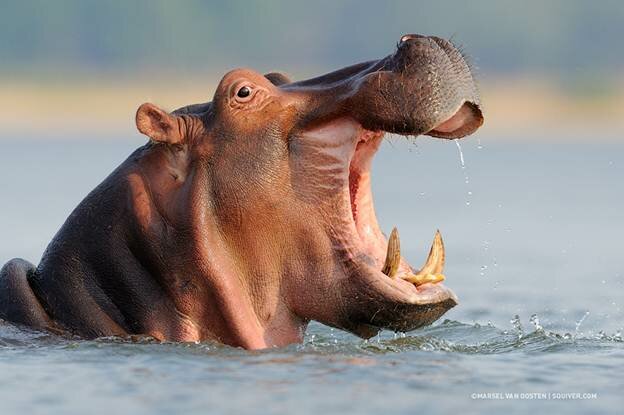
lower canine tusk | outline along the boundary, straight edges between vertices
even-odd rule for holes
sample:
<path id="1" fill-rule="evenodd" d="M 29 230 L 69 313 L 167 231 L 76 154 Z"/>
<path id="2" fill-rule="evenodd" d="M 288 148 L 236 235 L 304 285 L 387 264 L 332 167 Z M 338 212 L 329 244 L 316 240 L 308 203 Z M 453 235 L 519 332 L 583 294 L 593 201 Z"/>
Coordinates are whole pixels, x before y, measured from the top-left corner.
<path id="1" fill-rule="evenodd" d="M 425 264 L 417 274 L 417 275 L 424 274 L 430 274 L 434 275 L 441 274 L 443 270 L 445 262 L 445 251 L 443 241 L 440 233 L 438 229 L 435 235 L 429 254 Z"/>
<path id="2" fill-rule="evenodd" d="M 387 253 L 384 265 L 382 269 L 383 273 L 392 278 L 396 275 L 399 267 L 401 257 L 400 248 L 400 241 L 397 228 L 395 226 L 391 233 L 389 238 L 388 243 Z"/>
<path id="3" fill-rule="evenodd" d="M 442 273 L 445 261 L 445 253 L 443 241 L 440 232 L 437 230 L 426 263 L 417 274 L 407 274 L 401 278 L 418 286 L 427 283 L 435 283 L 444 281 L 445 277 Z"/>

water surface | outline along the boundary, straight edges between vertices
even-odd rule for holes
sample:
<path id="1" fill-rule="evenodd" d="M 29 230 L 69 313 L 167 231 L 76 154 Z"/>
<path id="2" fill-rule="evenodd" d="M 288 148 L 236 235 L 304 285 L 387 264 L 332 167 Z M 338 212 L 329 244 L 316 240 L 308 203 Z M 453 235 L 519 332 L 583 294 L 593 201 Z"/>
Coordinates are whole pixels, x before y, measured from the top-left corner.
<path id="1" fill-rule="evenodd" d="M 441 229 L 447 249 L 447 283 L 458 295 L 461 303 L 433 326 L 406 334 L 383 333 L 368 341 L 313 323 L 303 345 L 252 353 L 215 344 L 162 344 L 105 339 L 82 341 L 25 331 L 0 322 L 0 413 L 187 413 L 283 413 L 356 412 L 362 414 L 397 413 L 525 413 L 530 410 L 576 413 L 622 413 L 624 378 L 620 373 L 624 363 L 624 267 L 622 252 L 624 244 L 624 144 L 589 135 L 556 141 L 482 135 L 480 142 L 473 138 L 462 141 L 463 166 L 455 143 L 421 138 L 409 143 L 397 138 L 388 140 L 375 159 L 373 181 L 378 217 L 385 231 L 397 224 L 406 257 L 416 266 L 423 262 L 436 229 Z M 73 137 L 41 140 L 31 137 L 3 137 L 0 158 L 0 263 L 18 255 L 37 263 L 44 248 L 74 206 L 142 141 L 137 135 L 111 140 Z"/>

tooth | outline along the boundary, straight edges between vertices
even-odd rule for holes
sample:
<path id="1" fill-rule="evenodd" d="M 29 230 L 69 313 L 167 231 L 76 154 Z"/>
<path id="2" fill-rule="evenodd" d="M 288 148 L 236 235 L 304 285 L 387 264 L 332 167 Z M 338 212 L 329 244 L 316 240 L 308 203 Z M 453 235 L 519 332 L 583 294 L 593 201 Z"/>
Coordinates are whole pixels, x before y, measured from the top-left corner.
<path id="1" fill-rule="evenodd" d="M 404 279 L 417 285 L 420 285 L 426 283 L 434 283 L 442 281 L 446 278 L 442 273 L 445 261 L 445 253 L 443 241 L 440 232 L 437 230 L 429 254 L 425 264 L 422 268 L 416 275 L 412 274 L 408 274 L 402 277 Z"/>
<path id="2" fill-rule="evenodd" d="M 440 233 L 438 229 L 435 235 L 426 263 L 418 273 L 419 274 L 440 274 L 442 273 L 445 261 L 445 253 L 443 241 Z"/>
<path id="3" fill-rule="evenodd" d="M 427 283 L 435 283 L 440 282 L 445 280 L 445 276 L 442 274 L 422 274 L 420 273 L 416 275 L 412 274 L 407 274 L 401 278 L 405 280 L 414 284 L 418 286 Z"/>
<path id="4" fill-rule="evenodd" d="M 399 267 L 401 257 L 400 248 L 400 241 L 397 228 L 395 226 L 391 233 L 389 238 L 388 243 L 387 253 L 384 265 L 382 269 L 383 273 L 392 278 L 396 275 Z"/>

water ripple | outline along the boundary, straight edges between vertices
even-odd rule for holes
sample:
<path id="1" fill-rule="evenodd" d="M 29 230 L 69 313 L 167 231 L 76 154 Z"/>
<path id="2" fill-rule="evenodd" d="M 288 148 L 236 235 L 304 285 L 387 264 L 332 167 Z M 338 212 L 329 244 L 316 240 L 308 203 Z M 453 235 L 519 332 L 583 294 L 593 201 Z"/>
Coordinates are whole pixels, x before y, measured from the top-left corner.
<path id="1" fill-rule="evenodd" d="M 526 331 L 521 324 L 518 315 L 511 319 L 512 329 L 502 329 L 490 324 L 471 323 L 449 320 L 406 334 L 385 332 L 372 339 L 362 340 L 346 333 L 317 324 L 313 325 L 303 344 L 277 349 L 283 352 L 297 352 L 305 354 L 334 354 L 370 355 L 398 353 L 415 351 L 489 355 L 505 353 L 542 353 L 568 351 L 579 352 L 622 348 L 624 341 L 621 332 L 610 334 L 603 332 L 584 334 L 577 331 L 573 333 L 552 331 L 542 327 L 536 315 L 529 318 L 534 330 Z M 61 348 L 66 350 L 90 348 L 98 349 L 102 348 L 113 349 L 118 353 L 143 347 L 150 350 L 164 347 L 170 351 L 192 354 L 218 354 L 229 355 L 249 352 L 210 342 L 196 343 L 183 343 L 161 342 L 147 336 L 105 337 L 90 341 L 77 339 L 73 339 L 21 328 L 2 322 L 0 326 L 0 349 L 34 349 Z M 253 353 L 270 353 L 276 349 L 266 351 Z"/>

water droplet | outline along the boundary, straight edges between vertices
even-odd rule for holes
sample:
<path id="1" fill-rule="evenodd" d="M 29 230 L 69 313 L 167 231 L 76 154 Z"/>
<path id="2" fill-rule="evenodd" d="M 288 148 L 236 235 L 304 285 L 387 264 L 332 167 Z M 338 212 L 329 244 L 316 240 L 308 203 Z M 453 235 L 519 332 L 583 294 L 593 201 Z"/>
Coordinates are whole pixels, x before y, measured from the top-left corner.
<path id="1" fill-rule="evenodd" d="M 524 333 L 524 332 L 519 315 L 516 314 L 513 319 L 510 320 L 510 324 L 511 323 L 519 339 Z"/>
<path id="2" fill-rule="evenodd" d="M 459 140 L 452 140 L 455 142 L 459 152 L 460 159 L 460 163 L 462 168 L 465 168 L 465 163 L 463 153 Z"/>
<path id="3" fill-rule="evenodd" d="M 575 337 L 578 335 L 581 324 L 583 323 L 590 313 L 589 311 L 586 311 L 584 315 L 581 318 L 581 319 L 576 322 L 575 329 Z"/>
<path id="4" fill-rule="evenodd" d="M 543 329 L 543 327 L 541 325 L 538 317 L 537 314 L 533 314 L 532 316 L 531 314 L 530 321 L 533 326 L 534 326 L 536 331 L 542 331 Z"/>

